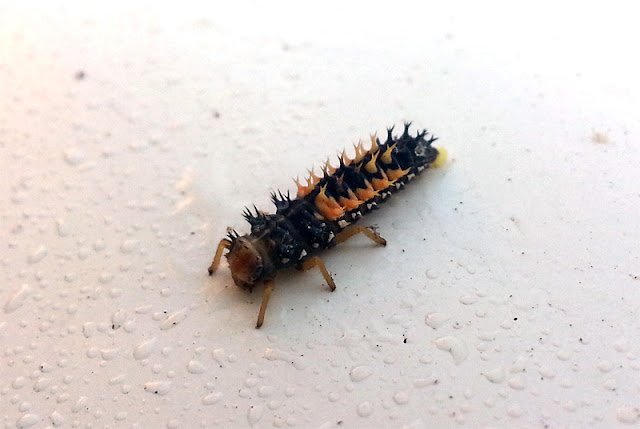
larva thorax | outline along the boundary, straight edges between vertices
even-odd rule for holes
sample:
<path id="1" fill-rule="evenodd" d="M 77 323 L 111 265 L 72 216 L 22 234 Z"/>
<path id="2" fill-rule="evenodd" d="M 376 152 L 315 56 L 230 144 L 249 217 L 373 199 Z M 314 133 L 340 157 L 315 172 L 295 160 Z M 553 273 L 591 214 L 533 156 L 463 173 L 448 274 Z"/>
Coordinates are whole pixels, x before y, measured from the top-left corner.
<path id="1" fill-rule="evenodd" d="M 336 237 L 343 229 L 357 221 L 360 217 L 375 209 L 391 195 L 426 168 L 439 161 L 446 154 L 431 146 L 436 137 L 427 138 L 426 129 L 413 137 L 409 133 L 410 123 L 405 123 L 403 135 L 393 138 L 393 128 L 388 129 L 387 140 L 382 144 L 376 136 L 371 136 L 371 146 L 367 151 L 361 142 L 355 146 L 355 155 L 350 159 L 344 151 L 338 158 L 339 166 L 334 168 L 327 160 L 322 169 L 322 176 L 317 175 L 311 170 L 305 184 L 296 179 L 297 191 L 296 198 L 291 198 L 289 194 L 273 193 L 272 199 L 276 207 L 276 214 L 268 214 L 261 212 L 254 207 L 254 211 L 245 210 L 244 216 L 251 226 L 251 233 L 240 237 L 234 232 L 229 234 L 227 256 L 235 283 L 239 286 L 250 289 L 254 284 L 273 278 L 279 269 L 300 265 L 319 251 L 336 245 Z"/>

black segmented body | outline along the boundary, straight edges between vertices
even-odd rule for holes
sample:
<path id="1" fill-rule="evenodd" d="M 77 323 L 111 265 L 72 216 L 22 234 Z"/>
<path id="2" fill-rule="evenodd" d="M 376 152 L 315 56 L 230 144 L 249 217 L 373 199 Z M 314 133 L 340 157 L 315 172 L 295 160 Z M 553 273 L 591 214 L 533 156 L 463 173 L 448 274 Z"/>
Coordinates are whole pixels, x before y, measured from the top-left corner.
<path id="1" fill-rule="evenodd" d="M 360 154 L 356 148 L 356 160 L 351 160 L 342 155 L 338 169 L 326 167 L 324 177 L 318 178 L 312 174 L 307 187 L 299 185 L 298 198 L 280 193 L 271 195 L 277 210 L 275 214 L 265 214 L 255 209 L 253 213 L 247 209 L 244 214 L 251 227 L 251 233 L 244 237 L 260 249 L 262 257 L 262 270 L 255 281 L 273 278 L 278 270 L 300 264 L 315 254 L 336 244 L 335 238 L 339 232 L 362 216 L 375 209 L 393 193 L 399 190 L 409 181 L 436 160 L 439 151 L 431 145 L 437 138 L 427 136 L 427 130 L 419 132 L 414 137 L 409 134 L 410 123 L 405 123 L 403 135 L 393 137 L 393 128 L 389 129 L 387 139 L 384 143 L 372 136 L 372 148 L 366 151 L 360 146 Z M 230 233 L 230 252 L 238 239 L 237 233 Z M 348 206 L 348 198 L 356 207 Z M 397 176 L 396 180 L 387 180 Z"/>

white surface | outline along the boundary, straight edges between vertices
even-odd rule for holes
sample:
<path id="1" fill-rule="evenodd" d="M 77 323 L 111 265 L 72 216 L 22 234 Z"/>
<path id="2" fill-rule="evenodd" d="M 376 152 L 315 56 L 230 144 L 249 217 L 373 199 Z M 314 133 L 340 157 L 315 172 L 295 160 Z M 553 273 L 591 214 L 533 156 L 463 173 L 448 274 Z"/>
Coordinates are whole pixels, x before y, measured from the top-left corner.
<path id="1" fill-rule="evenodd" d="M 639 422 L 639 225 L 637 24 L 633 13 L 610 4 L 598 10 L 579 3 L 500 7 L 489 4 L 424 7 L 326 4 L 312 8 L 286 3 L 166 7 L 135 4 L 96 7 L 81 2 L 58 6 L 0 5 L 0 235 L 0 424 L 4 427 L 152 428 L 233 427 L 609 427 Z M 325 260 L 339 287 L 331 294 L 318 273 L 291 273 L 280 278 L 262 330 L 254 329 L 261 293 L 245 294 L 234 286 L 225 266 L 213 278 L 205 275 L 216 245 L 230 224 L 246 232 L 240 210 L 248 203 L 270 211 L 269 190 L 291 188 L 290 178 L 370 133 L 407 118 L 437 134 L 452 157 L 445 169 L 427 172 L 363 224 L 376 224 L 390 245 L 379 249 L 360 237 L 326 254 Z"/>

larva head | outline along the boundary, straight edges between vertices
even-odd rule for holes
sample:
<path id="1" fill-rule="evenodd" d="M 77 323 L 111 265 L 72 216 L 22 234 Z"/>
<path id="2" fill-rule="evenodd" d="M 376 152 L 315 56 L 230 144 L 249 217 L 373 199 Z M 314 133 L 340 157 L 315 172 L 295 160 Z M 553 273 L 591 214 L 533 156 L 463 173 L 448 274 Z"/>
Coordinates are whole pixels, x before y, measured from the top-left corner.
<path id="1" fill-rule="evenodd" d="M 234 241 L 227 256 L 232 277 L 237 286 L 251 290 L 256 283 L 262 279 L 265 273 L 263 258 L 258 250 L 251 241 L 244 237 L 237 237 Z"/>

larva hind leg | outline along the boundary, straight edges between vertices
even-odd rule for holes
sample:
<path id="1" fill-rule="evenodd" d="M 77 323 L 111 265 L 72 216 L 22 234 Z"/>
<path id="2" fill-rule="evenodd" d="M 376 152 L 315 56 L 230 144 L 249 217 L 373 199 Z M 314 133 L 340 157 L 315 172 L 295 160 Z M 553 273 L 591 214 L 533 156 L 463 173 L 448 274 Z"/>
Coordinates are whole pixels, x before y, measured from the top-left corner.
<path id="1" fill-rule="evenodd" d="M 266 310 L 270 297 L 272 293 L 275 288 L 275 282 L 272 280 L 266 280 L 264 283 L 265 288 L 262 302 L 258 317 L 256 328 L 260 328 L 264 322 L 264 318 Z"/>
<path id="2" fill-rule="evenodd" d="M 304 270 L 308 270 L 315 267 L 319 268 L 325 280 L 333 292 L 336 288 L 336 285 L 321 259 L 317 256 L 315 256 L 310 258 L 303 262 L 300 266 Z"/>
<path id="3" fill-rule="evenodd" d="M 336 243 L 340 243 L 344 242 L 353 236 L 357 234 L 362 233 L 375 242 L 381 245 L 386 246 L 386 240 L 376 233 L 373 229 L 369 227 L 357 226 L 349 226 L 337 234 L 336 239 Z"/>
<path id="4" fill-rule="evenodd" d="M 232 243 L 226 239 L 222 239 L 219 244 L 216 251 L 214 258 L 208 270 L 209 275 L 212 275 L 217 269 L 219 265 L 224 249 L 228 248 Z"/>

